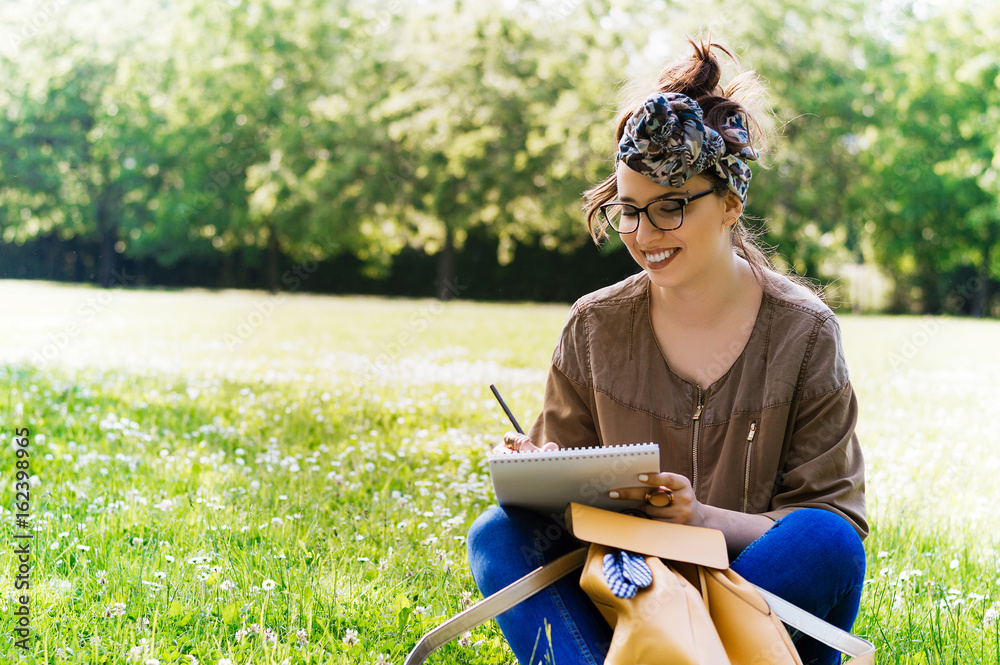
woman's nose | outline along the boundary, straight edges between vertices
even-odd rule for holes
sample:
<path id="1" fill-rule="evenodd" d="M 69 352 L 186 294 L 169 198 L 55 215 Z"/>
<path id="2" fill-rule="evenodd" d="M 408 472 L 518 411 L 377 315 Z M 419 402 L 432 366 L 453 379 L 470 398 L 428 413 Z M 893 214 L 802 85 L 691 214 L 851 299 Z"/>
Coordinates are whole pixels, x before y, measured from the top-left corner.
<path id="1" fill-rule="evenodd" d="M 662 230 L 654 226 L 647 211 L 639 213 L 638 226 L 636 232 L 636 240 L 638 244 L 645 245 L 647 240 L 654 240 L 664 233 Z"/>

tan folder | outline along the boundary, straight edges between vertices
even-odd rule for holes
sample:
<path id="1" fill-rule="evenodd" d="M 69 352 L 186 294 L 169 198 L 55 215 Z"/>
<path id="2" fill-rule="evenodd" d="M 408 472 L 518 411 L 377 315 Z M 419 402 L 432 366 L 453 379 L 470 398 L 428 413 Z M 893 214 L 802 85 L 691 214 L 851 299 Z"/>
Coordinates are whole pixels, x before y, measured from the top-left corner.
<path id="1" fill-rule="evenodd" d="M 725 569 L 730 567 L 724 533 L 715 529 L 675 524 L 611 512 L 572 502 L 566 512 L 569 528 L 575 537 L 586 542 L 595 543 L 646 555 L 718 569 Z"/>

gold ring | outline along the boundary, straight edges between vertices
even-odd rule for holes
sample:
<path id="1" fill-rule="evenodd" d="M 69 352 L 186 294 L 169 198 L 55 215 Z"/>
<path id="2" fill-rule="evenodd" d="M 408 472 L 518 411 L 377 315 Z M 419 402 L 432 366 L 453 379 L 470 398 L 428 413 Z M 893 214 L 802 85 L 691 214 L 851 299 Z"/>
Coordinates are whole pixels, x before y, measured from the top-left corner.
<path id="1" fill-rule="evenodd" d="M 507 449 L 513 451 L 519 451 L 520 443 L 518 442 L 509 441 L 505 439 L 504 444 Z"/>
<path id="2" fill-rule="evenodd" d="M 645 498 L 646 503 L 655 507 L 669 507 L 674 501 L 672 490 L 664 486 L 660 486 L 654 490 L 651 490 L 646 493 Z"/>

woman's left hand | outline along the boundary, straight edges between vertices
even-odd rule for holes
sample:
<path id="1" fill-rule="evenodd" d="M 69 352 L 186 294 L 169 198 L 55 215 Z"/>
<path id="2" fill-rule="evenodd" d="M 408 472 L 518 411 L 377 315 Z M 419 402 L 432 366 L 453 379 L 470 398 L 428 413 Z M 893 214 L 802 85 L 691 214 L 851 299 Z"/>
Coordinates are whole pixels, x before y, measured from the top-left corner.
<path id="1" fill-rule="evenodd" d="M 649 517 L 663 521 L 694 526 L 705 526 L 705 506 L 698 501 L 688 478 L 680 474 L 662 472 L 653 474 L 639 474 L 638 479 L 646 486 L 614 489 L 609 493 L 612 499 L 640 501 L 644 502 L 641 508 Z M 654 502 L 670 502 L 664 506 L 651 505 L 646 499 L 647 495 L 654 496 Z M 656 490 L 661 487 L 667 490 L 656 495 Z"/>

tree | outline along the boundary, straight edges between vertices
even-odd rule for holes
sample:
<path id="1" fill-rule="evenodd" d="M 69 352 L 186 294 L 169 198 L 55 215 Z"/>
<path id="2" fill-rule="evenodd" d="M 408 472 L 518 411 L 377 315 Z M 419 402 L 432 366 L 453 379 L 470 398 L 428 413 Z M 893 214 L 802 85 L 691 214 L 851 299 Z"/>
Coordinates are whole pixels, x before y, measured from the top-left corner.
<path id="1" fill-rule="evenodd" d="M 740 8 L 741 21 L 728 21 L 737 32 L 730 38 L 737 44 L 746 44 L 746 63 L 763 78 L 777 122 L 772 153 L 763 155 L 762 163 L 773 167 L 766 170 L 757 167 L 749 198 L 748 214 L 766 220 L 765 242 L 772 244 L 797 273 L 815 278 L 833 278 L 838 262 L 864 262 L 863 249 L 863 212 L 858 203 L 870 195 L 859 157 L 860 142 L 875 112 L 867 70 L 886 61 L 887 45 L 874 28 L 872 6 L 853 0 L 839 4 L 833 12 L 826 3 L 785 0 L 754 1 Z"/>
<path id="2" fill-rule="evenodd" d="M 995 82 L 1000 69 L 997 51 L 998 40 L 983 31 L 984 17 L 997 10 L 984 7 L 982 11 L 949 11 L 929 17 L 907 16 L 890 65 L 873 73 L 882 97 L 877 127 L 865 138 L 870 147 L 863 153 L 875 176 L 873 185 L 880 194 L 869 203 L 870 226 L 876 242 L 878 260 L 893 271 L 901 288 L 917 287 L 920 306 L 926 311 L 937 312 L 949 306 L 949 300 L 963 299 L 963 309 L 977 315 L 988 314 L 991 281 L 1000 278 L 1000 260 L 995 249 L 1000 233 L 1000 181 L 996 158 L 1000 117 L 996 109 L 1000 101 Z M 964 272 L 968 277 L 956 286 L 953 278 Z"/>
<path id="3" fill-rule="evenodd" d="M 594 94 L 595 81 L 610 85 L 607 44 L 596 43 L 593 32 L 572 32 L 573 20 L 558 30 L 549 24 L 540 30 L 494 6 L 445 2 L 413 7 L 386 27 L 392 41 L 373 40 L 374 48 L 382 48 L 395 76 L 381 81 L 388 93 L 369 109 L 374 142 L 364 146 L 371 179 L 360 185 L 364 199 L 374 204 L 347 222 L 358 226 L 370 243 L 369 256 L 381 254 L 385 260 L 408 243 L 440 256 L 436 292 L 444 298 L 455 281 L 454 258 L 470 227 L 484 227 L 499 240 L 499 261 L 509 261 L 516 243 L 537 236 L 548 246 L 585 242 L 580 230 L 580 193 L 599 178 L 610 150 L 606 99 L 611 91 Z M 594 15 L 583 13 L 579 21 L 594 21 Z"/>
<path id="4" fill-rule="evenodd" d="M 66 15 L 52 15 L 39 33 L 18 37 L 16 48 L 3 54 L 0 66 L 10 84 L 6 93 L 5 113 L 0 116 L 0 224 L 5 242 L 23 243 L 36 237 L 54 234 L 63 240 L 78 237 L 98 239 L 100 248 L 95 281 L 107 287 L 121 280 L 116 275 L 117 255 L 125 251 L 129 234 L 142 228 L 151 218 L 147 204 L 158 186 L 155 129 L 158 123 L 156 112 L 141 95 L 130 95 L 136 104 L 119 104 L 131 83 L 127 69 L 118 58 L 119 48 L 64 29 L 82 16 L 66 8 Z M 108 8 L 106 4 L 88 8 L 100 15 Z"/>

